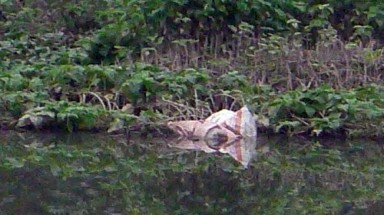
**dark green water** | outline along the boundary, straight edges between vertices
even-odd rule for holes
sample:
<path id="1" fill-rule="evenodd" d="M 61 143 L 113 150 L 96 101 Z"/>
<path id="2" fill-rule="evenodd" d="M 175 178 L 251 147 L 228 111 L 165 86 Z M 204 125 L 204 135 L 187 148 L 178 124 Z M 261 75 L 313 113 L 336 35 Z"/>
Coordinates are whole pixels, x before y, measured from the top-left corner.
<path id="1" fill-rule="evenodd" d="M 324 142 L 276 137 L 272 138 L 261 137 L 257 157 L 246 169 L 227 155 L 180 150 L 167 147 L 171 140 L 155 139 L 135 139 L 127 143 L 126 139 L 92 134 L 20 134 L 5 132 L 0 134 L 0 214 L 376 214 L 383 214 L 382 200 L 384 196 L 384 145 L 362 140 L 346 142 L 328 140 Z"/>

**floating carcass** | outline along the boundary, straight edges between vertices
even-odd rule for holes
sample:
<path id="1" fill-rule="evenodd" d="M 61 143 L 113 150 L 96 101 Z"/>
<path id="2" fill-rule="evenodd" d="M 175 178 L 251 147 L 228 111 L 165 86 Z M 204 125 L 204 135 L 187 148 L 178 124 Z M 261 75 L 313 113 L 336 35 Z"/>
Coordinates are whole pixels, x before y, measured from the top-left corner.
<path id="1" fill-rule="evenodd" d="M 180 135 L 181 139 L 175 144 L 173 146 L 178 148 L 200 150 L 210 153 L 216 152 L 227 153 L 244 166 L 247 167 L 250 161 L 256 154 L 256 145 L 257 129 L 255 120 L 252 114 L 246 106 L 235 112 L 225 109 L 215 113 L 204 120 L 173 121 L 168 123 L 168 127 Z"/>

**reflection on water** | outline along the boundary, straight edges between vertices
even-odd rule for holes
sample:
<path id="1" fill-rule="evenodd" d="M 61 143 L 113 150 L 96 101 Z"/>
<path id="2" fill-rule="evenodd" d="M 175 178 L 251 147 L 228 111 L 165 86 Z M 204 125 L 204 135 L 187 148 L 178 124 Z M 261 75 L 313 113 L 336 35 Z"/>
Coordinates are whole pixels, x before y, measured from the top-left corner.
<path id="1" fill-rule="evenodd" d="M 170 140 L 156 139 L 137 139 L 128 143 L 123 139 L 92 134 L 28 134 L 2 133 L 0 139 L 0 214 L 234 214 L 378 214 L 382 213 L 384 194 L 384 158 L 382 145 L 362 140 L 351 142 L 321 141 L 258 137 L 258 156 L 245 168 L 229 155 L 177 149 L 168 147 Z M 266 145 L 270 150 L 264 150 Z"/>
<path id="2" fill-rule="evenodd" d="M 228 154 L 245 167 L 247 167 L 249 163 L 256 155 L 256 144 L 257 146 L 256 136 L 238 138 L 231 142 L 221 141 L 216 140 L 210 141 L 210 139 L 206 139 L 196 140 L 185 138 L 174 140 L 175 144 L 170 145 L 175 148 L 186 149 L 199 150 L 208 153 L 213 153 L 218 152 Z M 221 142 L 221 144 L 217 146 L 217 142 Z M 209 143 L 213 142 L 214 144 Z"/>

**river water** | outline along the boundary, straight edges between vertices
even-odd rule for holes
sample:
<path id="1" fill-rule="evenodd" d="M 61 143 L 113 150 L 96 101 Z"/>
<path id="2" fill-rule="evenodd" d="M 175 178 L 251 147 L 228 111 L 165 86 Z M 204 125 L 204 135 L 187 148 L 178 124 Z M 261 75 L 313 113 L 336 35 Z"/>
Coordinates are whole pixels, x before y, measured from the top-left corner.
<path id="1" fill-rule="evenodd" d="M 83 133 L 66 134 L 50 133 L 24 133 L 2 132 L 0 136 L 0 214 L 376 214 L 382 214 L 384 206 L 384 145 L 375 142 L 364 140 L 343 141 L 261 136 L 257 140 L 257 155 L 246 168 L 227 154 L 209 153 L 168 147 L 175 140 L 156 138 L 135 138 L 128 140 L 122 137 Z"/>

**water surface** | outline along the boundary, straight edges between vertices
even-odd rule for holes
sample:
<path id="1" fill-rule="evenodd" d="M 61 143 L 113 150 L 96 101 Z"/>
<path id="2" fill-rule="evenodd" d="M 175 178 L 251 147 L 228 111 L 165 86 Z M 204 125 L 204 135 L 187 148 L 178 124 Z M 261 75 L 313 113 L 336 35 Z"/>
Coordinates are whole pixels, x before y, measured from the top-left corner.
<path id="1" fill-rule="evenodd" d="M 30 133 L 22 133 L 2 132 L 0 136 L 0 214 L 370 214 L 382 211 L 384 195 L 384 166 L 383 145 L 364 140 L 357 140 L 350 142 L 332 140 L 322 141 L 303 139 L 288 139 L 284 137 L 258 137 L 258 156 L 245 168 L 228 155 L 217 153 L 208 154 L 203 152 L 170 148 L 171 139 L 132 138 L 129 142 L 124 138 L 102 135 L 78 133 L 74 134 Z"/>

